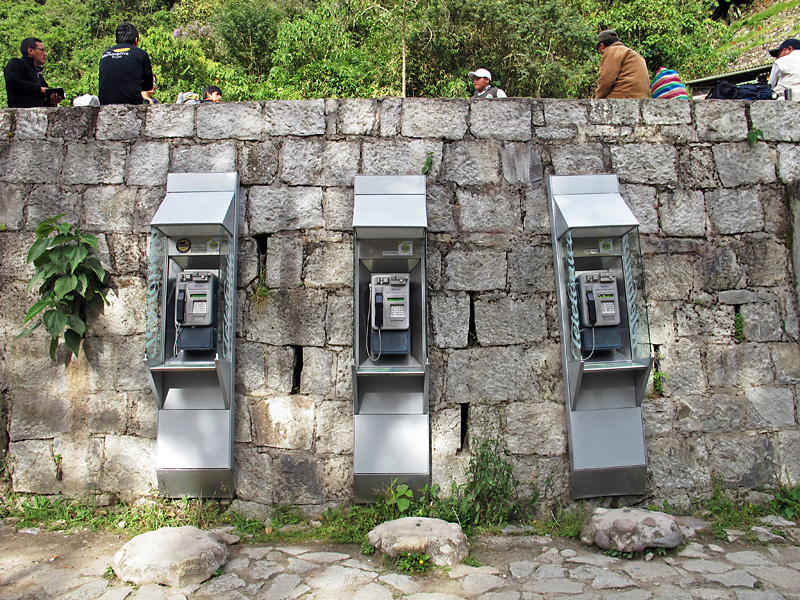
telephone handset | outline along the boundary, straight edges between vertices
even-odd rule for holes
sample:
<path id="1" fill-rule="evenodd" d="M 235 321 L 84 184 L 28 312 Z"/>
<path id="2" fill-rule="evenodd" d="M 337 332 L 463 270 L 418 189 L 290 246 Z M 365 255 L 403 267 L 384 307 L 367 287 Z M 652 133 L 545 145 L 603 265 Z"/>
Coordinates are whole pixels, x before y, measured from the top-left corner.
<path id="1" fill-rule="evenodd" d="M 370 293 L 371 329 L 376 330 L 403 330 L 409 328 L 409 274 L 373 274 L 371 278 Z"/>
<path id="2" fill-rule="evenodd" d="M 616 273 L 608 271 L 601 272 L 588 272 L 580 274 L 579 281 L 581 292 L 582 318 L 584 327 L 612 326 L 620 324 L 620 312 L 616 278 Z"/>

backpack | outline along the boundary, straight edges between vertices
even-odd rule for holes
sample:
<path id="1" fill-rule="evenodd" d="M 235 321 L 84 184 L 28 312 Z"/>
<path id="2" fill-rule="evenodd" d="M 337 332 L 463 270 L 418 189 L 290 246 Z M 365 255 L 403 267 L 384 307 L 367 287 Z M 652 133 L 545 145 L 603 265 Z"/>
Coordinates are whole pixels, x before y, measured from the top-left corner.
<path id="1" fill-rule="evenodd" d="M 715 88 L 705 97 L 708 99 L 734 99 L 757 100 L 763 100 L 772 99 L 772 88 L 767 84 L 760 83 L 735 85 L 724 80 L 719 82 Z"/>

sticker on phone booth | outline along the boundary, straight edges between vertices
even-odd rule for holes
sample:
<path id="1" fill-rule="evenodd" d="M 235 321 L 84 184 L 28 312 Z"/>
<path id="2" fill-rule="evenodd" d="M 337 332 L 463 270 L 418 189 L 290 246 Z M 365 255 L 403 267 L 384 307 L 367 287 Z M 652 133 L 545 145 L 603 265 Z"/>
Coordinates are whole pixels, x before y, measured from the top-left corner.
<path id="1" fill-rule="evenodd" d="M 402 241 L 398 243 L 398 255 L 413 255 L 413 243 L 410 241 Z"/>
<path id="2" fill-rule="evenodd" d="M 613 249 L 613 239 L 600 239 L 599 242 L 599 249 L 601 254 L 612 254 L 614 250 Z"/>

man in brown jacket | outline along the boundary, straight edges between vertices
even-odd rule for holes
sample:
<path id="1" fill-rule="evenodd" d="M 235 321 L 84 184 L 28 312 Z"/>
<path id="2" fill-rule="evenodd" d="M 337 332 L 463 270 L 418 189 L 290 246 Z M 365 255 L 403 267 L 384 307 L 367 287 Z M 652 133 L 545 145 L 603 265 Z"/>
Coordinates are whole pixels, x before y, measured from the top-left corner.
<path id="1" fill-rule="evenodd" d="M 623 45 L 617 38 L 616 32 L 612 30 L 605 30 L 599 33 L 597 47 L 602 56 L 599 70 L 596 94 L 596 98 L 648 98 L 650 90 L 650 78 L 645 60 L 639 53 Z"/>

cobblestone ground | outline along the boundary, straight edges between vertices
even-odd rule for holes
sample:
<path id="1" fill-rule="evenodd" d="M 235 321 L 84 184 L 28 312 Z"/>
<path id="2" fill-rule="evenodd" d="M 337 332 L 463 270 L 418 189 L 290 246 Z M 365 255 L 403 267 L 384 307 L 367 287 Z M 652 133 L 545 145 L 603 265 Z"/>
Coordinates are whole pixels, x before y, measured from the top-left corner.
<path id="1" fill-rule="evenodd" d="M 3 600 L 44 599 L 73 600 L 93 599 L 112 600 L 292 600 L 388 600 L 399 597 L 414 600 L 585 600 L 716 599 L 745 600 L 800 600 L 800 547 L 787 544 L 757 545 L 738 543 L 720 543 L 708 538 L 695 540 L 678 553 L 634 560 L 612 557 L 574 541 L 535 536 L 486 537 L 473 541 L 472 554 L 483 566 L 440 570 L 425 576 L 406 576 L 384 565 L 379 557 L 364 557 L 357 547 L 323 544 L 311 541 L 295 545 L 272 545 L 240 543 L 231 547 L 231 555 L 220 576 L 187 590 L 148 585 L 136 588 L 105 576 L 113 555 L 129 538 L 113 534 L 47 532 L 34 529 L 16 531 L 6 524 L 0 527 L 0 596 Z"/>

